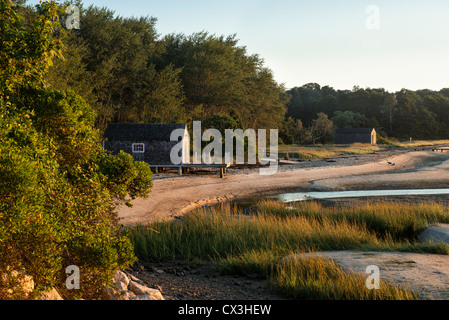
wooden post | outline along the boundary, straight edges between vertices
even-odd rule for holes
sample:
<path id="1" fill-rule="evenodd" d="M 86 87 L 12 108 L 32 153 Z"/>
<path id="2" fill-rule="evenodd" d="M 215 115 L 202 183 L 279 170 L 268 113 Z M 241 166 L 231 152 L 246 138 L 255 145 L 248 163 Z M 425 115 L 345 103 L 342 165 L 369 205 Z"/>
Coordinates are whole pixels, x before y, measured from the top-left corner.
<path id="1" fill-rule="evenodd" d="M 223 178 L 224 176 L 224 168 L 222 167 L 220 167 L 220 178 Z"/>

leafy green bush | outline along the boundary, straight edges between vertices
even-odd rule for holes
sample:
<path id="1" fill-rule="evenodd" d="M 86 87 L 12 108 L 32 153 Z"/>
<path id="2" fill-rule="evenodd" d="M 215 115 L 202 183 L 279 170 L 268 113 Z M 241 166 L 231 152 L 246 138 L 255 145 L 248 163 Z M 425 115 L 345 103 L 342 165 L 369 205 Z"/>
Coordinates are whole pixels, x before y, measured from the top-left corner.
<path id="1" fill-rule="evenodd" d="M 81 268 L 82 278 L 89 279 L 76 294 L 83 294 L 89 297 L 97 297 L 102 284 L 107 282 L 112 271 L 129 266 L 135 260 L 132 246 L 128 239 L 121 234 L 115 222 L 114 205 L 113 199 L 125 201 L 125 195 L 140 196 L 147 195 L 152 184 L 151 173 L 148 166 L 142 163 L 133 163 L 131 155 L 123 154 L 113 156 L 104 153 L 98 140 L 93 138 L 77 139 L 77 134 L 69 139 L 68 135 L 74 132 L 83 133 L 74 126 L 64 128 L 67 136 L 60 132 L 56 135 L 49 127 L 45 127 L 45 134 L 36 130 L 34 123 L 35 115 L 31 112 L 20 111 L 2 102 L 1 106 L 0 157 L 0 199 L 0 251 L 2 255 L 0 262 L 0 270 L 5 270 L 9 267 L 18 270 L 25 268 L 38 285 L 38 291 L 52 286 L 60 287 L 64 293 L 65 276 L 60 271 L 73 264 Z M 65 145 L 59 141 L 68 141 L 72 139 L 76 140 L 78 154 L 72 155 L 73 150 L 65 152 L 61 150 L 66 147 L 71 148 L 70 144 Z M 65 292 L 69 297 L 72 292 Z M 38 122 L 46 118 L 40 117 Z"/>
<path id="2" fill-rule="evenodd" d="M 56 91 L 45 85 L 44 79 L 47 68 L 58 47 L 57 20 L 58 8 L 54 2 L 45 2 L 37 7 L 37 15 L 32 22 L 24 24 L 20 9 L 12 6 L 10 1 L 0 0 L 0 17 L 5 23 L 0 24 L 0 37 L 5 48 L 0 54 L 0 63 L 11 65 L 9 69 L 0 72 L 0 275 L 16 270 L 24 270 L 33 277 L 36 286 L 32 295 L 26 298 L 34 298 L 42 291 L 55 286 L 65 298 L 78 298 L 93 299 L 100 298 L 102 286 L 109 282 L 115 270 L 128 267 L 136 260 L 131 242 L 121 231 L 117 223 L 115 208 L 120 202 L 128 202 L 127 197 L 147 196 L 152 186 L 150 167 L 143 163 L 134 163 L 130 155 L 122 154 L 115 156 L 107 154 L 101 146 L 99 133 L 94 127 L 95 114 L 87 103 L 71 91 Z M 68 290 L 65 285 L 66 277 L 65 268 L 73 264 L 80 268 L 81 290 Z M 3 281 L 4 277 L 0 276 L 0 298 L 25 298 L 24 294 L 16 290 L 11 294 L 10 289 L 16 289 L 11 282 Z"/>

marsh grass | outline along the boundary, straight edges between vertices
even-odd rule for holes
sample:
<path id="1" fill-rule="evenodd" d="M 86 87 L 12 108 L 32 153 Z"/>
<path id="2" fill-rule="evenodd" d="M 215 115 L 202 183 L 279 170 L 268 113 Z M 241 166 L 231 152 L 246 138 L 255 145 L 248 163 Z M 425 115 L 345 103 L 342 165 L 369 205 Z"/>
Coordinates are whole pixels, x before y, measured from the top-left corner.
<path id="1" fill-rule="evenodd" d="M 327 145 L 307 146 L 295 145 L 285 145 L 279 146 L 279 153 L 283 154 L 288 153 L 290 157 L 294 158 L 298 158 L 303 160 L 310 159 L 318 159 L 329 158 L 338 156 L 343 155 L 359 155 L 371 153 L 379 151 L 383 149 L 383 147 L 370 145 L 370 144 L 355 143 L 350 145 L 335 145 L 331 144 Z"/>
<path id="2" fill-rule="evenodd" d="M 359 225 L 343 220 L 339 221 L 324 217 L 309 217 L 292 215 L 288 216 L 279 216 L 274 214 L 261 212 L 253 216 L 236 215 L 228 206 L 220 209 L 200 209 L 193 212 L 183 218 L 180 223 L 164 223 L 154 224 L 150 226 L 153 230 L 143 226 L 137 227 L 131 232 L 136 254 L 140 257 L 149 255 L 162 258 L 183 258 L 188 259 L 196 257 L 211 259 L 222 258 L 231 255 L 239 255 L 252 250 L 274 251 L 283 254 L 293 251 L 314 250 L 339 250 L 360 248 L 367 245 L 382 247 L 382 241 L 377 238 L 375 233 L 369 230 L 363 225 Z"/>
<path id="3" fill-rule="evenodd" d="M 415 300 L 420 297 L 409 288 L 401 288 L 389 282 L 384 281 L 380 281 L 378 290 L 369 290 L 366 286 L 366 276 L 345 271 L 331 260 L 319 257 L 307 257 L 301 258 L 283 259 L 275 268 L 268 278 L 271 287 L 280 293 L 295 299 L 310 299 L 341 300 Z"/>
<path id="4" fill-rule="evenodd" d="M 404 149 L 438 145 L 449 144 L 449 140 L 418 140 L 410 142 L 410 141 L 401 142 L 396 140 L 383 138 L 379 144 L 374 146 L 370 144 L 355 143 L 348 145 L 338 145 L 332 144 L 311 146 L 295 145 L 283 145 L 279 146 L 279 153 L 284 154 L 288 153 L 290 158 L 297 158 L 302 160 L 330 158 L 343 155 L 363 155 L 388 149 L 393 147 L 404 148 Z"/>
<path id="5" fill-rule="evenodd" d="M 430 224 L 437 223 L 449 223 L 449 216 L 446 209 L 440 205 L 431 202 L 418 204 L 414 205 L 384 200 L 375 202 L 367 201 L 363 206 L 343 207 L 327 207 L 315 202 L 299 202 L 288 206 L 282 203 L 270 201 L 261 202 L 258 206 L 258 214 L 267 215 L 273 215 L 279 217 L 289 217 L 294 216 L 315 219 L 322 221 L 329 221 L 342 222 L 365 227 L 369 230 L 376 233 L 377 237 L 385 239 L 389 237 L 396 240 L 415 240 L 419 233 Z"/>
<path id="6" fill-rule="evenodd" d="M 431 146 L 440 145 L 449 144 L 449 140 L 413 140 L 412 142 L 408 141 L 403 142 L 399 142 L 395 143 L 395 145 L 406 148 L 412 148 L 426 146 Z"/>
<path id="7" fill-rule="evenodd" d="M 449 254 L 449 246 L 441 243 L 428 243 L 424 244 L 417 242 L 417 234 L 432 223 L 448 223 L 449 219 L 446 209 L 436 204 L 427 204 L 415 205 L 396 203 L 368 203 L 360 207 L 327 207 L 314 202 L 303 202 L 292 205 L 288 205 L 272 201 L 264 201 L 258 205 L 256 213 L 251 215 L 238 214 L 237 209 L 228 203 L 218 207 L 198 209 L 175 222 L 155 223 L 148 226 L 138 226 L 132 229 L 129 234 L 134 246 L 136 255 L 140 258 L 152 257 L 174 259 L 199 259 L 215 261 L 225 273 L 246 275 L 256 273 L 262 278 L 267 279 L 274 289 L 290 297 L 305 297 L 347 299 L 385 299 L 389 298 L 402 299 L 416 297 L 409 290 L 403 291 L 395 286 L 385 286 L 385 292 L 369 293 L 366 289 L 362 290 L 357 276 L 341 271 L 334 262 L 296 260 L 288 263 L 282 258 L 295 253 L 340 250 L 392 251 L 404 251 Z M 330 281 L 327 277 L 332 277 L 335 288 L 326 288 Z"/>

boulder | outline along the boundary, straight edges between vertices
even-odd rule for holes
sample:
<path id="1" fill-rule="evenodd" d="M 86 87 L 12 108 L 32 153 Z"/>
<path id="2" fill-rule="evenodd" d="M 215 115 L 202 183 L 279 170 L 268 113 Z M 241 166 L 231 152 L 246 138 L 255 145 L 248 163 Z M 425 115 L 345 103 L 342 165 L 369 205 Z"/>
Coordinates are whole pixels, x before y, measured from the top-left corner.
<path id="1" fill-rule="evenodd" d="M 447 244 L 449 244 L 449 224 L 439 224 L 437 225 L 432 225 L 425 229 L 418 237 L 421 242 L 443 242 Z"/>
<path id="2" fill-rule="evenodd" d="M 40 299 L 41 300 L 63 300 L 63 299 L 59 293 L 55 288 L 54 288 L 50 290 L 42 293 Z"/>
<path id="3" fill-rule="evenodd" d="M 118 270 L 113 277 L 113 281 L 111 285 L 103 288 L 106 299 L 111 300 L 164 300 L 164 298 L 159 290 L 150 288 L 144 285 L 142 281 L 131 275 L 128 276 L 125 272 Z M 15 270 L 10 270 L 8 267 L 7 272 L 0 274 L 0 282 L 5 284 L 12 287 L 3 291 L 6 293 L 6 299 L 24 298 L 28 298 L 33 291 L 35 287 L 34 281 L 32 276 L 26 274 L 26 270 L 19 271 Z M 52 289 L 42 293 L 38 299 L 41 300 L 64 300 L 55 288 Z"/>
<path id="4" fill-rule="evenodd" d="M 27 274 L 25 270 L 18 271 L 16 270 L 9 270 L 9 267 L 6 272 L 0 275 L 1 281 L 3 283 L 10 288 L 6 290 L 7 300 L 9 297 L 13 298 L 13 293 L 18 293 L 22 295 L 26 298 L 28 297 L 30 293 L 34 290 L 34 282 L 33 277 Z"/>
<path id="5" fill-rule="evenodd" d="M 117 282 L 123 283 L 126 287 L 129 285 L 129 279 L 127 275 L 122 271 L 118 270 L 114 275 L 114 281 Z"/>
<path id="6" fill-rule="evenodd" d="M 150 288 L 144 285 L 144 283 L 135 277 L 131 275 L 128 276 L 127 274 L 121 271 L 117 271 L 114 275 L 112 284 L 108 287 L 104 287 L 104 292 L 108 300 L 164 300 L 164 299 L 160 291 L 155 289 Z"/>
<path id="7" fill-rule="evenodd" d="M 130 281 L 129 288 L 130 291 L 137 295 L 137 297 L 147 296 L 151 297 L 151 299 L 147 297 L 144 298 L 139 300 L 164 300 L 163 296 L 159 290 L 150 288 L 142 285 L 134 281 Z"/>

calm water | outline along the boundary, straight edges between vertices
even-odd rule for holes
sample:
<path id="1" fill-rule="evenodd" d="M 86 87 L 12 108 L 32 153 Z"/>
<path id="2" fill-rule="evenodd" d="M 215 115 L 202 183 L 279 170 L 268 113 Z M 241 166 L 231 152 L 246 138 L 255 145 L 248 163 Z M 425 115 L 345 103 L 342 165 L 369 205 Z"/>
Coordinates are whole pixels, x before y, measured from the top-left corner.
<path id="1" fill-rule="evenodd" d="M 285 193 L 273 196 L 268 198 L 279 200 L 278 201 L 287 203 L 290 202 L 307 200 L 314 199 L 326 199 L 343 198 L 366 197 L 391 196 L 421 195 L 440 195 L 449 194 L 449 189 L 400 189 L 398 190 L 372 190 L 350 191 L 342 191 L 320 192 L 296 193 Z"/>
<path id="2" fill-rule="evenodd" d="M 372 190 L 350 191 L 340 191 L 318 192 L 302 192 L 284 193 L 276 195 L 263 197 L 257 197 L 234 200 L 231 202 L 241 208 L 244 208 L 256 205 L 260 201 L 268 199 L 275 200 L 285 203 L 316 199 L 328 199 L 345 198 L 368 197 L 393 196 L 422 195 L 442 195 L 449 194 L 449 189 L 400 189 L 396 190 Z"/>

